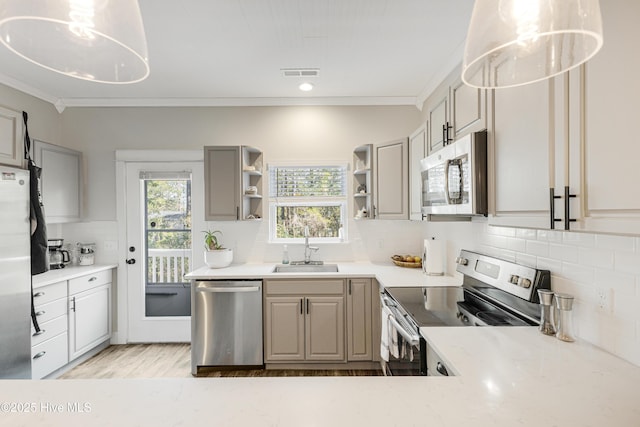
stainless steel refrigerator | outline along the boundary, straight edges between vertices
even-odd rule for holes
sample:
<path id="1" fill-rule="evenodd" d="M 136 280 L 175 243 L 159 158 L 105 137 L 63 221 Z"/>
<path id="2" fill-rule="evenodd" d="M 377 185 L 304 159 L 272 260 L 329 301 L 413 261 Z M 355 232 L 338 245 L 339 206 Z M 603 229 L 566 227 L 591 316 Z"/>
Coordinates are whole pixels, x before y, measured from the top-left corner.
<path id="1" fill-rule="evenodd" d="M 31 285 L 29 195 L 29 171 L 0 166 L 0 378 L 31 378 Z"/>

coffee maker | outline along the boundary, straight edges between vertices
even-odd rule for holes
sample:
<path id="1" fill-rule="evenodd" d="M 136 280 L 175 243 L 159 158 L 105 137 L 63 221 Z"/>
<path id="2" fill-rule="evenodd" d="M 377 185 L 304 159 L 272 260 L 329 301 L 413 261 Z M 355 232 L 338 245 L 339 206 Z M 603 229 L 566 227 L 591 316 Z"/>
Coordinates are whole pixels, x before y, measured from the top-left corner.
<path id="1" fill-rule="evenodd" d="M 69 251 L 62 249 L 63 243 L 63 239 L 48 239 L 48 247 L 49 269 L 58 269 L 63 268 L 71 261 Z"/>

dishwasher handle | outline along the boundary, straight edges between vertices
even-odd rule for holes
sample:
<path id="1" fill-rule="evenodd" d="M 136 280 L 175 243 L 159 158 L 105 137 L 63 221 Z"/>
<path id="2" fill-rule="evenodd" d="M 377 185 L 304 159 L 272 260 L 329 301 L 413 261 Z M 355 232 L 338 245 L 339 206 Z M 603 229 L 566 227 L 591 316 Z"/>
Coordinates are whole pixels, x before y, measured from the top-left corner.
<path id="1" fill-rule="evenodd" d="M 223 286 L 204 284 L 197 284 L 196 290 L 197 292 L 220 293 L 231 293 L 254 292 L 258 292 L 262 289 L 260 285 L 229 287 L 231 286 Z"/>

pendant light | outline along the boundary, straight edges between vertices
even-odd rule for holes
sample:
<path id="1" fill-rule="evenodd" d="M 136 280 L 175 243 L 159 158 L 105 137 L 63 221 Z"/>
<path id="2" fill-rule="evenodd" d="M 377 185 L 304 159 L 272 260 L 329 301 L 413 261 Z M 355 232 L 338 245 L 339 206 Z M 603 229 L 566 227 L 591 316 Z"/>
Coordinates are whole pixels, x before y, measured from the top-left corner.
<path id="1" fill-rule="evenodd" d="M 479 88 L 501 88 L 518 86 L 546 79 L 578 66 L 593 57 L 603 45 L 601 13 L 598 0 L 476 0 L 469 27 L 463 58 L 462 79 L 467 85 Z"/>
<path id="2" fill-rule="evenodd" d="M 149 73 L 147 46 L 138 0 L 4 0 L 0 9 L 0 41 L 10 50 L 27 60 L 48 69 L 71 77 L 103 83 L 123 84 L 139 82 L 145 79 Z"/>

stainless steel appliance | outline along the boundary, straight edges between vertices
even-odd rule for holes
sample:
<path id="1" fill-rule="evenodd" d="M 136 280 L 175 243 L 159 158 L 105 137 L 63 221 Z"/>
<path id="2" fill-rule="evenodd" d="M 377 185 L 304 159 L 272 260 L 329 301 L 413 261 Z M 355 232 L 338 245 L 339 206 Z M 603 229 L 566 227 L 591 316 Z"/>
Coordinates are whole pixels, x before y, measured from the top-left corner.
<path id="1" fill-rule="evenodd" d="M 422 215 L 488 215 L 487 188 L 487 134 L 485 130 L 467 135 L 446 146 L 433 154 L 421 160 L 422 200 Z"/>
<path id="2" fill-rule="evenodd" d="M 30 314 L 31 288 L 30 231 L 29 208 L 30 204 L 28 171 L 0 166 L 0 247 L 0 378 L 31 378 L 31 321 Z"/>
<path id="3" fill-rule="evenodd" d="M 207 366 L 220 367 L 263 367 L 262 310 L 262 281 L 254 280 L 246 281 L 193 281 L 191 288 L 191 301 L 193 309 L 191 319 L 191 352 L 192 374 L 197 375 L 198 368 Z"/>
<path id="4" fill-rule="evenodd" d="M 464 275 L 462 287 L 387 287 L 381 295 L 383 311 L 383 327 L 388 327 L 389 342 L 397 343 L 397 351 L 390 351 L 389 362 L 382 362 L 385 373 L 392 375 L 442 375 L 450 371 L 442 360 L 430 361 L 428 357 L 438 357 L 419 334 L 419 328 L 427 326 L 532 326 L 540 324 L 540 310 L 537 289 L 550 289 L 550 274 L 548 270 L 541 270 L 462 249 L 456 261 L 456 270 Z"/>

